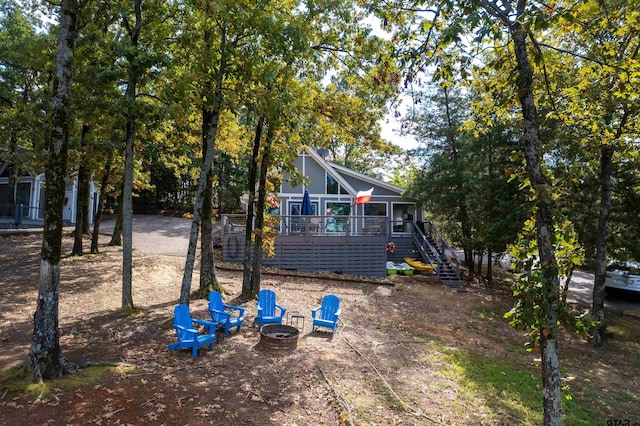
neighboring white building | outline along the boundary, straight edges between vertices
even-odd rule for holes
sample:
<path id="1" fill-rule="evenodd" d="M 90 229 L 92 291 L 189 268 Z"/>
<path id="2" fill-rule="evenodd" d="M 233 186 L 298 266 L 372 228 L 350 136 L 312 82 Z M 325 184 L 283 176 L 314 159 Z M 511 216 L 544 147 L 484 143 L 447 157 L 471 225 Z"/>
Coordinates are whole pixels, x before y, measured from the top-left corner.
<path id="1" fill-rule="evenodd" d="M 29 176 L 23 176 L 19 177 L 14 189 L 14 198 L 17 204 L 23 204 L 23 209 L 22 220 L 33 221 L 40 221 L 44 220 L 44 200 L 46 188 L 45 181 L 45 174 L 43 173 L 35 177 Z M 66 179 L 65 198 L 63 210 L 63 221 L 73 224 L 75 224 L 78 191 L 77 176 Z M 9 179 L 5 163 L 0 163 L 0 218 L 13 218 L 13 214 L 9 215 L 9 193 L 11 189 L 9 185 Z M 90 188 L 89 223 L 92 223 L 99 204 L 99 197 L 98 186 L 91 180 Z"/>

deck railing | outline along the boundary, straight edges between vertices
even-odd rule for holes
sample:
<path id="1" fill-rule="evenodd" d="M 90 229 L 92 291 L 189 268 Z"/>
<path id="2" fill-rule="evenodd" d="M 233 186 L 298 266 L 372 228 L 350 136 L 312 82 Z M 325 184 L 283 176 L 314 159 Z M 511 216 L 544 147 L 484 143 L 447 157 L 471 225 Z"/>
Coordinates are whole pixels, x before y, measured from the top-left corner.
<path id="1" fill-rule="evenodd" d="M 44 211 L 35 207 L 31 207 L 21 204 L 0 204 L 0 228 L 5 228 L 12 227 L 14 228 L 40 226 L 42 225 L 41 217 L 38 215 Z"/>
<path id="2" fill-rule="evenodd" d="M 265 227 L 282 235 L 308 235 L 339 236 L 351 235 L 355 236 L 362 235 L 389 235 L 390 224 L 389 218 L 382 216 L 349 216 L 343 215 L 321 216 L 291 215 L 280 215 L 265 217 Z M 223 234 L 241 234 L 245 232 L 246 224 L 246 215 L 223 215 L 222 219 L 223 227 Z"/>

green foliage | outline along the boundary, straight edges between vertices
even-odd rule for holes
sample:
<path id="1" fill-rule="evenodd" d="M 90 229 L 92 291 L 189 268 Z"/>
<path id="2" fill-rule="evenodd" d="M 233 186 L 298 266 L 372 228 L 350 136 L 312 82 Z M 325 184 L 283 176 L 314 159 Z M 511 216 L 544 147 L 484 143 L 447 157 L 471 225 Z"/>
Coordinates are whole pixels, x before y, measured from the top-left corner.
<path id="1" fill-rule="evenodd" d="M 570 279 L 574 268 L 583 262 L 582 250 L 576 240 L 576 235 L 572 223 L 559 215 L 555 220 L 552 238 L 552 245 L 556 254 L 557 264 L 557 274 L 560 279 L 566 281 L 562 292 L 553 288 L 553 284 L 546 281 L 545 269 L 553 266 L 540 264 L 538 253 L 538 246 L 536 234 L 535 219 L 530 219 L 526 221 L 517 243 L 511 246 L 510 251 L 511 256 L 515 259 L 514 266 L 520 272 L 517 280 L 513 286 L 513 293 L 516 299 L 514 307 L 504 315 L 516 329 L 528 332 L 529 339 L 528 346 L 529 350 L 538 350 L 540 341 L 541 333 L 547 333 L 546 324 L 548 313 L 554 306 L 558 306 L 559 320 L 566 320 L 576 333 L 585 337 L 593 322 L 587 311 L 575 313 L 566 304 L 567 283 Z"/>
<path id="2" fill-rule="evenodd" d="M 476 117 L 467 104 L 470 97 L 462 96 L 461 91 L 454 88 L 442 88 L 425 86 L 420 108 L 411 117 L 411 131 L 422 145 L 415 154 L 423 166 L 414 173 L 409 181 L 407 194 L 415 198 L 426 207 L 430 215 L 446 233 L 454 244 L 479 252 L 490 253 L 503 252 L 508 244 L 514 242 L 527 213 L 528 203 L 525 194 L 519 191 L 518 183 L 511 179 L 511 175 L 518 165 L 513 154 L 521 147 L 515 134 L 501 123 L 495 123 L 483 132 L 474 136 L 474 130 L 465 128 L 464 123 Z"/>

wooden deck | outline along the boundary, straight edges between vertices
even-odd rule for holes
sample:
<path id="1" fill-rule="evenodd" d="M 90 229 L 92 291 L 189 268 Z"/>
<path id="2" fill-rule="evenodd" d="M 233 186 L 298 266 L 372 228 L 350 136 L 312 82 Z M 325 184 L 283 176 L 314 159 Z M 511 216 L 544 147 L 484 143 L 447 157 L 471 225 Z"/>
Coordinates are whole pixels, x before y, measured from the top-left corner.
<path id="1" fill-rule="evenodd" d="M 277 232 L 274 247 L 275 257 L 263 257 L 263 264 L 284 269 L 302 271 L 326 271 L 338 273 L 379 277 L 386 277 L 386 263 L 387 259 L 386 244 L 389 240 L 391 225 L 387 217 L 374 216 L 278 216 L 269 218 L 268 230 Z M 230 215 L 223 217 L 223 232 L 222 241 L 224 262 L 242 263 L 244 259 L 244 237 L 245 215 Z"/>

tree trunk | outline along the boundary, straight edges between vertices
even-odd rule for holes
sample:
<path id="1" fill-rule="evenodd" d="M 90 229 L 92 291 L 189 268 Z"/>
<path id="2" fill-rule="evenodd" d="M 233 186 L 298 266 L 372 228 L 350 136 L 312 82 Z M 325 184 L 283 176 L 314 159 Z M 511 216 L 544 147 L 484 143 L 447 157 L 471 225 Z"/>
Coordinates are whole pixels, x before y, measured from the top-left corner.
<path id="1" fill-rule="evenodd" d="M 593 318 L 597 323 L 592 327 L 590 342 L 593 347 L 601 347 L 603 344 L 605 328 L 606 330 L 604 307 L 605 284 L 606 276 L 608 225 L 608 221 L 611 205 L 612 193 L 611 186 L 612 164 L 613 149 L 610 145 L 606 145 L 601 148 L 600 171 L 600 177 L 601 193 L 596 248 L 596 259 L 592 306 L 591 314 Z"/>
<path id="2" fill-rule="evenodd" d="M 203 197 L 202 217 L 201 228 L 201 249 L 199 293 L 201 297 L 205 297 L 212 291 L 217 291 L 223 294 L 223 290 L 217 279 L 215 271 L 215 256 L 213 248 L 213 205 L 212 201 L 213 189 L 213 181 L 214 177 L 213 168 L 211 168 L 207 177 L 207 183 Z"/>
<path id="3" fill-rule="evenodd" d="M 264 125 L 264 120 L 261 116 L 257 122 L 253 146 L 251 162 L 249 167 L 248 184 L 248 200 L 245 231 L 244 260 L 242 294 L 243 297 L 248 299 L 256 295 L 252 288 L 251 278 L 252 274 L 251 265 L 251 258 L 253 235 L 253 221 L 254 211 L 255 191 L 257 176 L 257 166 L 259 154 L 260 142 Z"/>
<path id="4" fill-rule="evenodd" d="M 263 230 L 264 226 L 264 214 L 267 192 L 266 188 L 267 174 L 269 169 L 270 157 L 270 153 L 273 136 L 273 128 L 269 126 L 267 132 L 265 145 L 263 149 L 260 167 L 259 188 L 256 210 L 256 232 L 255 237 L 251 283 L 251 292 L 256 293 L 260 292 L 261 276 L 262 252 L 262 245 L 264 234 Z"/>
<path id="5" fill-rule="evenodd" d="M 12 130 L 9 142 L 9 155 L 8 161 L 12 168 L 11 172 L 8 177 L 8 182 L 9 196 L 8 200 L 9 204 L 8 215 L 15 215 L 16 196 L 19 168 L 17 150 L 18 145 L 16 132 Z"/>
<path id="6" fill-rule="evenodd" d="M 469 273 L 470 276 L 473 276 L 475 272 L 475 263 L 473 257 L 473 250 L 465 246 L 464 251 L 464 261 L 466 266 L 467 266 Z"/>
<path id="7" fill-rule="evenodd" d="M 509 27 L 514 44 L 514 49 L 519 76 L 517 80 L 519 100 L 521 104 L 523 120 L 523 140 L 527 174 L 536 195 L 536 227 L 538 248 L 543 277 L 542 281 L 543 293 L 547 295 L 547 304 L 544 323 L 540 331 L 541 345 L 544 421 L 545 425 L 562 425 L 562 419 L 560 375 L 558 345 L 559 285 L 557 266 L 553 244 L 553 216 L 551 202 L 551 188 L 542 168 L 539 144 L 537 112 L 532 89 L 533 85 L 533 72 L 528 57 L 526 42 L 527 34 L 521 23 L 517 22 Z"/>
<path id="8" fill-rule="evenodd" d="M 74 367 L 63 356 L 59 342 L 59 298 L 61 250 L 63 223 L 62 217 L 68 148 L 70 96 L 72 81 L 73 56 L 78 36 L 77 23 L 78 4 L 73 0 L 62 0 L 59 24 L 59 34 L 55 68 L 54 89 L 51 104 L 51 128 L 48 165 L 46 171 L 45 215 L 43 233 L 38 297 L 34 319 L 34 330 L 29 355 L 29 363 L 31 370 L 31 379 L 35 382 L 58 377 L 66 373 L 74 371 Z"/>
<path id="9" fill-rule="evenodd" d="M 203 195 L 202 218 L 200 233 L 201 237 L 200 279 L 199 288 L 199 296 L 205 298 L 212 291 L 223 292 L 215 273 L 215 258 L 212 239 L 213 205 L 212 201 L 213 195 L 214 170 L 212 165 L 207 176 L 207 181 Z M 214 116 L 211 105 L 204 101 L 202 109 L 202 151 L 204 154 L 207 150 L 207 143 L 211 138 L 209 133 Z M 204 29 L 205 52 L 209 52 L 211 48 L 212 31 L 208 27 Z M 206 100 L 212 91 L 213 85 L 212 79 L 207 79 L 203 85 L 203 94 L 202 99 Z M 207 53 L 205 67 L 208 67 L 210 60 Z M 211 70 L 207 68 L 206 74 L 211 75 Z"/>
<path id="10" fill-rule="evenodd" d="M 126 17 L 124 23 L 130 38 L 132 50 L 127 56 L 128 68 L 128 80 L 125 95 L 125 101 L 127 108 L 125 163 L 123 191 L 123 254 L 122 299 L 122 309 L 130 311 L 134 309 L 132 294 L 132 270 L 133 266 L 132 257 L 132 218 L 133 212 L 132 199 L 134 146 L 135 140 L 137 113 L 136 101 L 137 93 L 137 86 L 141 65 L 136 57 L 139 37 L 142 27 L 141 4 L 143 0 L 134 0 L 135 26 L 131 28 Z"/>
<path id="11" fill-rule="evenodd" d="M 488 253 L 487 269 L 487 273 L 486 278 L 488 282 L 492 282 L 493 277 L 492 276 L 493 256 L 491 250 L 489 250 Z"/>
<path id="12" fill-rule="evenodd" d="M 93 230 L 91 248 L 91 254 L 99 254 L 99 231 L 101 223 L 102 216 L 106 202 L 106 189 L 108 184 L 108 180 L 111 172 L 111 165 L 112 157 L 113 156 L 109 155 L 105 164 L 105 170 L 101 181 L 99 205 L 94 219 L 94 223 Z"/>
<path id="13" fill-rule="evenodd" d="M 117 206 L 116 220 L 115 222 L 111 240 L 108 246 L 122 246 L 123 220 L 123 187 L 116 200 Z"/>
<path id="14" fill-rule="evenodd" d="M 87 173 L 86 166 L 86 140 L 89 129 L 89 125 L 85 124 L 82 126 L 81 139 L 82 160 L 78 171 L 77 182 L 77 186 L 78 190 L 76 202 L 76 207 L 74 239 L 74 243 L 71 255 L 74 256 L 83 256 L 83 230 L 85 223 L 88 223 L 88 217 L 85 215 L 88 202 L 88 189 L 85 183 Z"/>
<path id="15" fill-rule="evenodd" d="M 214 153 L 214 146 L 217 134 L 219 119 L 223 101 L 222 96 L 223 84 L 227 63 L 226 30 L 223 28 L 220 47 L 222 54 L 218 71 L 216 77 L 215 90 L 213 96 L 213 100 L 212 111 L 213 115 L 208 133 L 209 137 L 204 155 L 202 170 L 199 176 L 194 213 L 191 229 L 188 249 L 182 283 L 179 303 L 188 305 L 190 298 L 191 281 L 195 262 L 195 256 L 198 234 L 198 230 L 200 226 L 200 218 L 203 206 L 205 188 L 208 184 L 208 177 L 212 166 Z"/>
<path id="16" fill-rule="evenodd" d="M 83 185 L 82 192 L 84 200 L 81 206 L 83 210 L 82 214 L 83 220 L 81 231 L 83 235 L 89 235 L 90 231 L 90 216 L 91 194 L 90 182 L 91 178 L 91 172 L 87 170 L 85 165 L 85 175 L 81 185 Z"/>

